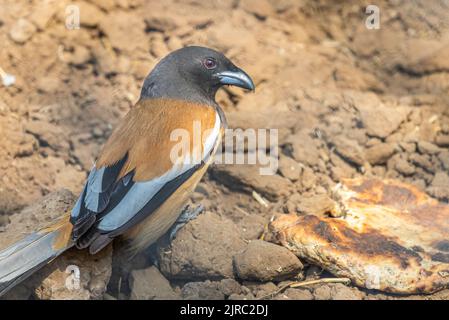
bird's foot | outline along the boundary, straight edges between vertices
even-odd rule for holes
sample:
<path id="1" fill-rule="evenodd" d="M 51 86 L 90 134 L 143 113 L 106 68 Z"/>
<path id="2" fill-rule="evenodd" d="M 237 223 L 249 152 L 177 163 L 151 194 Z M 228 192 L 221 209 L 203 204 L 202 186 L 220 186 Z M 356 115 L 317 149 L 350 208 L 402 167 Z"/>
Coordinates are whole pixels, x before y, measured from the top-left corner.
<path id="1" fill-rule="evenodd" d="M 181 214 L 178 219 L 172 227 L 170 233 L 170 242 L 174 239 L 178 231 L 186 224 L 190 221 L 193 220 L 200 214 L 204 211 L 204 206 L 200 204 L 194 208 L 191 208 L 189 204 L 184 208 Z"/>

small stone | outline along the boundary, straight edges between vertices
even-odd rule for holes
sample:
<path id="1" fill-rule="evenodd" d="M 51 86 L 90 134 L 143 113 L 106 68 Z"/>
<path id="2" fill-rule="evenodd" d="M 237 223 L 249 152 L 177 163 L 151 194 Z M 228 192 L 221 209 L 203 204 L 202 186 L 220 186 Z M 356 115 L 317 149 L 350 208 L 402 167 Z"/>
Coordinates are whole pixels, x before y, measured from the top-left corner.
<path id="1" fill-rule="evenodd" d="M 304 168 L 302 176 L 300 180 L 303 187 L 307 190 L 312 188 L 316 185 L 317 181 L 317 178 L 312 169 L 311 169 L 307 167 L 305 168 Z"/>
<path id="2" fill-rule="evenodd" d="M 4 214 L 0 214 L 0 227 L 3 227 L 10 223 L 10 220 L 8 216 Z"/>
<path id="3" fill-rule="evenodd" d="M 301 166 L 296 161 L 289 157 L 285 156 L 284 156 L 280 158 L 279 165 L 279 170 L 282 176 L 292 181 L 296 181 L 300 178 L 302 170 Z"/>
<path id="4" fill-rule="evenodd" d="M 418 145 L 418 151 L 423 154 L 429 154 L 431 155 L 439 153 L 442 150 L 435 145 L 429 142 L 425 141 L 419 141 L 417 147 Z"/>
<path id="5" fill-rule="evenodd" d="M 91 52 L 86 47 L 82 46 L 75 46 L 72 52 L 69 52 L 65 54 L 65 61 L 76 66 L 80 66 L 86 64 L 91 58 Z"/>
<path id="6" fill-rule="evenodd" d="M 410 113 L 411 109 L 407 107 L 399 107 L 385 106 L 381 105 L 379 106 L 373 107 L 369 105 L 362 105 L 356 107 L 359 109 L 361 121 L 366 129 L 368 135 L 380 138 L 386 138 L 392 133 L 397 130 L 401 123 L 405 121 Z"/>
<path id="7" fill-rule="evenodd" d="M 407 160 L 403 159 L 397 159 L 394 165 L 395 170 L 405 176 L 410 176 L 414 174 L 415 172 L 415 167 L 410 164 Z"/>
<path id="8" fill-rule="evenodd" d="M 116 0 L 90 0 L 90 1 L 100 8 L 106 11 L 112 11 L 116 4 Z"/>
<path id="9" fill-rule="evenodd" d="M 251 293 L 247 293 L 245 294 L 233 294 L 227 299 L 230 300 L 254 300 L 255 298 Z"/>
<path id="10" fill-rule="evenodd" d="M 175 36 L 171 36 L 168 41 L 167 44 L 168 49 L 171 51 L 173 51 L 179 49 L 183 47 L 183 43 L 182 42 L 179 38 Z"/>
<path id="11" fill-rule="evenodd" d="M 416 150 L 416 144 L 411 142 L 399 142 L 399 145 L 405 152 L 410 153 L 414 153 Z"/>
<path id="12" fill-rule="evenodd" d="M 29 40 L 37 30 L 36 26 L 28 20 L 21 18 L 14 25 L 10 31 L 9 35 L 13 41 L 17 43 L 22 44 Z"/>
<path id="13" fill-rule="evenodd" d="M 438 159 L 439 159 L 444 170 L 445 170 L 449 171 L 449 150 L 444 150 L 438 155 Z"/>
<path id="14" fill-rule="evenodd" d="M 308 290 L 304 289 L 303 289 L 290 288 L 286 290 L 284 294 L 287 298 L 287 299 L 296 300 L 313 300 L 314 298 L 313 294 Z"/>
<path id="15" fill-rule="evenodd" d="M 386 163 L 389 158 L 395 153 L 396 149 L 396 144 L 394 143 L 382 143 L 374 146 L 366 150 L 366 158 L 371 165 L 375 165 L 382 164 Z"/>
<path id="16" fill-rule="evenodd" d="M 335 145 L 337 154 L 338 154 L 344 159 L 350 163 L 358 166 L 362 166 L 365 162 L 365 157 L 362 149 L 355 140 L 351 140 L 340 136 L 333 140 Z"/>
<path id="17" fill-rule="evenodd" d="M 94 27 L 99 25 L 104 15 L 104 13 L 99 9 L 96 6 L 84 1 L 82 1 L 77 3 L 77 6 L 79 6 L 80 12 L 80 22 L 81 26 L 90 27 Z"/>
<path id="18" fill-rule="evenodd" d="M 153 56 L 157 58 L 161 58 L 165 56 L 169 53 L 169 50 L 165 42 L 164 36 L 160 33 L 155 33 L 157 34 L 152 35 L 150 42 L 151 42 L 150 51 Z"/>
<path id="19" fill-rule="evenodd" d="M 364 298 L 365 294 L 356 288 L 354 287 L 350 287 L 346 285 L 339 283 L 337 284 L 333 284 L 331 287 L 331 292 L 332 300 L 361 300 Z"/>
<path id="20" fill-rule="evenodd" d="M 327 194 L 319 194 L 321 195 L 307 196 L 301 196 L 298 200 L 297 209 L 296 207 L 297 212 L 303 214 L 307 215 L 309 214 L 313 215 L 322 216 L 333 212 L 335 207 L 335 202 L 329 198 Z"/>
<path id="21" fill-rule="evenodd" d="M 261 283 L 257 282 L 245 282 L 245 284 L 252 292 L 255 296 L 257 298 L 261 298 L 270 295 L 274 293 L 278 290 L 278 286 L 272 282 Z"/>
<path id="22" fill-rule="evenodd" d="M 130 282 L 131 295 L 130 300 L 156 300 L 160 299 L 169 300 L 178 299 L 179 297 L 172 288 L 169 282 L 160 272 L 155 266 L 150 266 L 152 267 L 146 269 L 140 270 L 132 270 L 129 280 Z"/>
<path id="23" fill-rule="evenodd" d="M 104 16 L 99 23 L 99 27 L 108 38 L 112 47 L 122 52 L 128 53 L 137 51 L 138 50 L 142 50 L 142 52 L 148 52 L 149 46 L 148 37 L 145 32 L 145 24 L 143 20 L 144 19 L 136 18 L 135 14 L 129 11 L 119 10 L 115 10 Z"/>
<path id="24" fill-rule="evenodd" d="M 74 249 L 68 251 L 32 276 L 34 279 L 45 278 L 35 288 L 34 293 L 39 299 L 62 300 L 93 300 L 101 299 L 107 287 L 112 271 L 112 246 L 109 245 L 94 256 L 85 251 Z M 69 288 L 66 283 L 68 275 L 66 271 L 69 266 L 75 266 L 79 268 L 80 278 L 80 282 L 79 287 Z"/>
<path id="25" fill-rule="evenodd" d="M 69 151 L 70 147 L 69 143 L 63 138 L 65 135 L 62 129 L 58 126 L 41 120 L 27 122 L 24 126 L 25 131 L 31 134 L 37 138 L 41 147 L 50 146 L 53 150 L 58 151 Z"/>
<path id="26" fill-rule="evenodd" d="M 203 282 L 190 282 L 184 285 L 181 291 L 182 298 L 188 300 L 224 300 L 226 296 L 221 289 L 220 282 L 207 280 Z"/>
<path id="27" fill-rule="evenodd" d="M 437 198 L 444 200 L 448 200 L 449 198 L 449 174 L 443 171 L 438 171 L 440 172 L 436 172 L 431 184 L 427 190 L 431 195 Z"/>
<path id="28" fill-rule="evenodd" d="M 297 257 L 286 248 L 267 242 L 260 240 L 255 240 L 250 242 L 244 251 L 234 256 L 234 266 L 238 277 L 243 280 L 268 281 L 278 281 L 296 276 L 302 270 L 303 266 Z"/>
<path id="29" fill-rule="evenodd" d="M 235 280 L 233 279 L 224 279 L 220 281 L 220 289 L 226 297 L 229 296 L 231 296 L 233 294 L 239 294 L 243 292 L 242 286 Z"/>
<path id="30" fill-rule="evenodd" d="M 241 2 L 241 5 L 244 10 L 252 14 L 261 19 L 265 19 L 268 16 L 274 13 L 274 9 L 269 1 L 265 0 L 246 0 Z"/>
<path id="31" fill-rule="evenodd" d="M 301 131 L 290 136 L 287 140 L 287 144 L 291 144 L 292 150 L 292 155 L 294 159 L 301 164 L 313 167 L 317 164 L 320 158 L 319 150 L 319 146 L 320 142 L 316 139 L 312 138 L 309 132 L 305 131 Z"/>
<path id="32" fill-rule="evenodd" d="M 320 285 L 322 286 L 318 286 L 313 292 L 313 295 L 316 301 L 317 300 L 330 300 L 331 298 L 331 288 L 327 285 Z"/>
<path id="33" fill-rule="evenodd" d="M 434 172 L 435 168 L 434 169 L 432 163 L 429 159 L 429 156 L 427 155 L 423 155 L 416 153 L 414 153 L 409 156 L 409 161 L 419 167 L 425 170 L 430 172 Z"/>
<path id="34" fill-rule="evenodd" d="M 42 92 L 45 93 L 49 93 L 54 92 L 59 88 L 60 88 L 61 83 L 59 79 L 52 77 L 43 77 L 37 80 L 37 89 Z"/>
<path id="35" fill-rule="evenodd" d="M 440 147 L 449 147 L 449 135 L 438 135 L 436 138 L 436 144 Z"/>
<path id="36" fill-rule="evenodd" d="M 260 175 L 260 168 L 254 165 L 217 165 L 212 170 L 212 175 L 218 180 L 233 190 L 238 189 L 251 193 L 255 191 L 259 193 L 271 201 L 275 201 L 280 198 L 289 194 L 292 188 L 291 182 L 287 179 L 278 175 Z"/>
<path id="37" fill-rule="evenodd" d="M 194 279 L 221 278 L 233 278 L 232 256 L 244 250 L 246 243 L 240 235 L 239 229 L 233 222 L 214 213 L 206 212 L 188 223 L 178 231 L 175 238 L 168 249 L 160 248 L 159 255 L 160 269 L 165 276 L 169 278 L 190 280 Z"/>
<path id="38" fill-rule="evenodd" d="M 265 218 L 259 215 L 254 213 L 250 214 L 243 210 L 236 210 L 233 215 L 234 221 L 239 222 L 236 224 L 239 229 L 242 236 L 245 240 L 251 240 L 258 239 L 263 232 L 264 231 L 264 227 L 267 222 Z"/>
<path id="39" fill-rule="evenodd" d="M 147 17 L 145 19 L 146 26 L 146 30 L 153 32 L 164 32 L 171 31 L 179 27 L 184 22 L 184 18 L 179 16 L 179 20 L 178 17 L 174 17 L 169 15 L 162 15 L 155 13 L 149 12 Z"/>
<path id="40" fill-rule="evenodd" d="M 44 30 L 47 26 L 55 14 L 58 8 L 55 4 L 48 4 L 42 3 L 34 9 L 29 18 L 30 18 L 31 22 L 33 22 L 39 30 Z"/>

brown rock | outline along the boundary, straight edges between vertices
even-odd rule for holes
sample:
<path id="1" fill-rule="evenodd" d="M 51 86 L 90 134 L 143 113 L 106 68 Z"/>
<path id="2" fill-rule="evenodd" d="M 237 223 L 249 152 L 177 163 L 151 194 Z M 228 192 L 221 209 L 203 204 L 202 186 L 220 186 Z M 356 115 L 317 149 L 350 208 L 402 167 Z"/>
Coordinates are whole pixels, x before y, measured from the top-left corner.
<path id="1" fill-rule="evenodd" d="M 73 51 L 65 53 L 65 61 L 76 66 L 80 66 L 88 62 L 91 58 L 91 52 L 86 47 L 82 46 L 74 46 Z"/>
<path id="2" fill-rule="evenodd" d="M 419 141 L 417 145 L 418 149 L 419 152 L 423 154 L 429 154 L 431 155 L 439 153 L 442 150 L 435 145 L 429 142 L 425 141 Z"/>
<path id="3" fill-rule="evenodd" d="M 394 165 L 395 170 L 405 176 L 410 176 L 414 174 L 415 172 L 415 167 L 410 164 L 407 160 L 400 158 L 401 159 L 397 159 Z"/>
<path id="4" fill-rule="evenodd" d="M 449 150 L 444 150 L 438 155 L 438 159 L 439 159 L 444 170 L 449 171 Z"/>
<path id="5" fill-rule="evenodd" d="M 316 185 L 317 181 L 317 178 L 312 169 L 311 169 L 307 167 L 304 169 L 300 180 L 303 187 L 307 190 L 312 188 Z"/>
<path id="6" fill-rule="evenodd" d="M 254 190 L 271 200 L 275 200 L 287 195 L 292 188 L 292 186 L 289 180 L 278 175 L 261 175 L 258 167 L 253 165 L 220 165 L 212 168 L 212 173 L 215 178 L 230 188 L 236 190 L 242 190 L 250 193 Z"/>
<path id="7" fill-rule="evenodd" d="M 347 178 L 351 177 L 357 172 L 356 169 L 347 162 L 342 159 L 339 155 L 334 152 L 330 154 L 330 159 L 333 166 L 331 167 L 331 171 L 332 177 L 335 181 L 339 181 L 343 178 Z"/>
<path id="8" fill-rule="evenodd" d="M 236 226 L 240 229 L 240 233 L 245 240 L 253 240 L 259 238 L 262 233 L 263 233 L 265 224 L 267 223 L 266 219 L 256 213 L 249 213 L 244 210 L 240 210 L 236 209 L 232 215 L 232 220 L 236 222 Z"/>
<path id="9" fill-rule="evenodd" d="M 298 162 L 309 166 L 313 166 L 317 165 L 320 157 L 319 150 L 320 144 L 318 140 L 312 138 L 307 132 L 301 131 L 289 137 L 287 143 L 291 144 L 292 148 L 292 155 L 294 159 Z"/>
<path id="10" fill-rule="evenodd" d="M 399 142 L 399 145 L 405 152 L 410 153 L 414 153 L 416 150 L 416 144 L 412 142 Z"/>
<path id="11" fill-rule="evenodd" d="M 91 0 L 91 2 L 98 6 L 100 8 L 106 11 L 111 11 L 114 7 L 116 3 L 116 1 L 114 0 Z"/>
<path id="12" fill-rule="evenodd" d="M 102 47 L 94 47 L 92 51 L 96 62 L 100 72 L 107 75 L 107 74 L 111 74 L 118 73 L 118 68 L 117 64 L 118 62 L 118 58 L 114 52 L 111 52 Z"/>
<path id="13" fill-rule="evenodd" d="M 169 50 L 165 42 L 164 35 L 160 33 L 156 33 L 151 36 L 151 38 L 150 51 L 153 56 L 157 58 L 161 58 L 165 56 L 169 53 Z"/>
<path id="14" fill-rule="evenodd" d="M 270 15 L 274 13 L 274 9 L 269 1 L 265 0 L 248 0 L 241 2 L 241 7 L 246 11 L 254 15 L 259 18 L 265 18 Z"/>
<path id="15" fill-rule="evenodd" d="M 181 294 L 183 299 L 188 300 L 225 300 L 225 295 L 221 291 L 217 282 L 211 282 L 209 279 L 204 282 L 192 282 L 185 284 L 182 290 Z"/>
<path id="16" fill-rule="evenodd" d="M 282 176 L 292 181 L 296 181 L 300 178 L 302 171 L 302 167 L 296 161 L 289 157 L 285 156 L 281 156 L 279 162 L 279 170 Z"/>
<path id="17" fill-rule="evenodd" d="M 254 296 L 259 299 L 266 296 L 273 294 L 279 289 L 277 285 L 272 282 L 267 282 L 263 283 L 257 282 L 251 282 L 245 281 L 244 283 L 245 287 L 246 287 L 251 290 Z"/>
<path id="18" fill-rule="evenodd" d="M 160 268 L 162 273 L 169 278 L 184 279 L 200 279 L 229 278 L 233 277 L 232 257 L 243 250 L 246 244 L 241 237 L 238 229 L 234 223 L 213 213 L 206 212 L 187 224 L 178 232 L 169 249 L 165 250 L 161 249 L 159 253 L 160 257 Z"/>
<path id="19" fill-rule="evenodd" d="M 315 299 L 316 300 L 330 300 L 332 296 L 331 295 L 331 288 L 327 285 L 321 285 L 323 286 L 319 286 L 313 291 L 313 295 Z"/>
<path id="20" fill-rule="evenodd" d="M 255 240 L 250 242 L 244 251 L 234 256 L 234 265 L 236 273 L 239 278 L 244 280 L 267 281 L 277 281 L 296 276 L 303 268 L 302 264 L 296 256 L 286 249 L 280 246 L 260 240 Z"/>
<path id="21" fill-rule="evenodd" d="M 304 289 L 289 288 L 281 295 L 280 295 L 274 299 L 299 300 L 313 300 L 314 298 L 313 294 L 308 290 Z"/>
<path id="22" fill-rule="evenodd" d="M 40 79 L 38 79 L 38 80 L 36 88 L 40 91 L 46 93 L 54 92 L 58 89 L 60 88 L 61 82 L 60 84 L 60 79 L 52 77 L 44 77 Z"/>
<path id="23" fill-rule="evenodd" d="M 393 132 L 398 128 L 400 124 L 406 120 L 409 113 L 410 113 L 410 109 L 406 107 L 399 107 L 385 106 L 381 105 L 376 107 L 367 106 L 367 107 L 362 106 L 358 106 L 359 111 L 361 120 L 363 124 L 367 131 L 368 135 L 381 138 L 385 138 Z"/>
<path id="24" fill-rule="evenodd" d="M 303 214 L 309 214 L 321 216 L 332 213 L 335 207 L 336 203 L 325 194 L 319 194 L 321 195 L 305 196 L 301 196 L 297 201 L 297 205 L 296 212 Z"/>
<path id="25" fill-rule="evenodd" d="M 95 27 L 99 25 L 101 21 L 104 16 L 104 14 L 99 8 L 92 4 L 84 1 L 82 1 L 75 4 L 79 7 L 80 11 L 80 22 L 81 26 L 88 27 Z"/>
<path id="26" fill-rule="evenodd" d="M 443 171 L 440 171 L 435 174 L 431 184 L 427 190 L 431 195 L 435 197 L 440 199 L 445 200 L 449 199 L 449 177 L 448 173 Z"/>
<path id="27" fill-rule="evenodd" d="M 409 161 L 419 167 L 425 170 L 426 171 L 433 172 L 435 171 L 435 167 L 434 169 L 432 163 L 429 159 L 429 156 L 427 155 L 423 155 L 416 153 L 414 153 L 409 156 Z"/>
<path id="28" fill-rule="evenodd" d="M 359 145 L 355 140 L 351 140 L 345 137 L 339 136 L 334 139 L 333 142 L 336 148 L 336 152 L 344 159 L 352 164 L 357 165 L 362 167 L 365 162 L 365 156 L 362 149 Z"/>
<path id="29" fill-rule="evenodd" d="M 184 17 L 176 15 L 177 16 L 169 15 L 161 15 L 156 12 L 149 12 L 145 19 L 146 29 L 149 31 L 165 32 L 174 30 L 182 25 L 187 23 Z"/>
<path id="30" fill-rule="evenodd" d="M 130 300 L 157 300 L 162 299 L 167 300 L 178 299 L 179 295 L 173 290 L 169 282 L 160 272 L 155 266 L 150 266 L 152 267 L 146 269 L 140 270 L 133 270 L 130 275 L 130 285 L 131 293 Z"/>
<path id="31" fill-rule="evenodd" d="M 107 287 L 112 271 L 112 247 L 111 245 L 93 256 L 86 251 L 82 251 L 75 249 L 70 250 L 32 276 L 35 279 L 45 277 L 36 287 L 34 291 L 36 297 L 40 299 L 61 300 L 79 300 L 102 299 Z M 70 281 L 70 277 L 76 276 L 79 271 L 79 280 Z M 74 273 L 70 274 L 70 270 L 74 269 L 79 270 Z M 29 281 L 32 283 L 33 279 Z"/>
<path id="32" fill-rule="evenodd" d="M 442 42 L 435 39 L 431 39 L 415 38 L 413 37 L 403 42 L 402 45 L 407 48 L 408 55 L 406 55 L 405 59 L 401 60 L 401 64 L 403 68 L 412 73 L 417 74 L 432 73 L 441 70 L 446 70 L 449 68 L 449 64 L 446 58 L 449 52 L 449 50 L 444 46 Z"/>
<path id="33" fill-rule="evenodd" d="M 22 18 L 20 18 L 14 25 L 10 31 L 9 35 L 12 40 L 17 43 L 22 44 L 29 40 L 37 30 L 34 24 L 27 20 Z"/>
<path id="34" fill-rule="evenodd" d="M 436 144 L 440 147 L 449 147 L 449 135 L 438 135 L 436 138 Z"/>
<path id="35" fill-rule="evenodd" d="M 56 151 L 68 151 L 70 147 L 66 139 L 62 139 L 65 135 L 61 127 L 57 126 L 41 120 L 27 122 L 24 127 L 26 132 L 30 133 L 37 138 L 41 147 L 49 146 Z"/>
<path id="36" fill-rule="evenodd" d="M 8 216 L 4 214 L 0 214 L 0 227 L 3 227 L 9 224 L 10 222 L 10 220 Z"/>
<path id="37" fill-rule="evenodd" d="M 33 22 L 39 30 L 44 30 L 47 26 L 50 21 L 54 16 L 58 8 L 55 4 L 52 4 L 42 3 L 40 4 L 34 8 L 29 18 L 31 22 Z"/>
<path id="38" fill-rule="evenodd" d="M 134 52 L 140 49 L 145 52 L 149 50 L 147 38 L 145 31 L 145 24 L 143 20 L 135 17 L 132 13 L 123 11 L 115 11 L 110 13 L 102 18 L 100 24 L 100 28 L 110 40 L 112 47 L 124 52 Z"/>
<path id="39" fill-rule="evenodd" d="M 365 295 L 360 291 L 356 288 L 347 286 L 343 284 L 338 283 L 336 284 L 322 285 L 317 287 L 313 292 L 313 295 L 316 300 L 362 300 Z"/>
<path id="40" fill-rule="evenodd" d="M 365 294 L 356 288 L 354 287 L 350 287 L 346 285 L 339 283 L 331 285 L 331 296 L 332 300 L 361 300 L 364 298 Z"/>
<path id="41" fill-rule="evenodd" d="M 381 143 L 367 149 L 365 154 L 368 161 L 371 165 L 383 164 L 386 163 L 389 158 L 395 153 L 396 149 L 396 144 L 394 143 Z"/>
<path id="42" fill-rule="evenodd" d="M 191 282 L 184 285 L 181 292 L 183 299 L 192 300 L 223 300 L 233 295 L 240 295 L 244 293 L 242 288 L 240 284 L 236 281 L 232 279 L 224 279 L 220 281 L 213 281 L 207 280 L 203 282 Z"/>

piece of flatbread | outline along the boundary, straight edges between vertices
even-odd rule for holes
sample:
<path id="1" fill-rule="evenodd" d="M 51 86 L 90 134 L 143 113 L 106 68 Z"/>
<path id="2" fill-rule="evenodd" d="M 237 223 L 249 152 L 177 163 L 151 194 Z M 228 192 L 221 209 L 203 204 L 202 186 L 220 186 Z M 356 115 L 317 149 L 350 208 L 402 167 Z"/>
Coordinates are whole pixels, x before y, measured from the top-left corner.
<path id="1" fill-rule="evenodd" d="M 313 215 L 298 216 L 294 214 L 282 215 L 272 222 L 270 226 L 271 236 L 300 257 L 327 270 L 337 276 L 350 278 L 354 284 L 363 287 L 393 293 L 407 294 L 418 293 L 431 293 L 449 286 L 449 205 L 441 203 L 410 185 L 396 181 L 359 178 L 344 181 L 334 189 L 336 204 L 335 210 L 341 213 L 340 217 L 321 217 Z"/>

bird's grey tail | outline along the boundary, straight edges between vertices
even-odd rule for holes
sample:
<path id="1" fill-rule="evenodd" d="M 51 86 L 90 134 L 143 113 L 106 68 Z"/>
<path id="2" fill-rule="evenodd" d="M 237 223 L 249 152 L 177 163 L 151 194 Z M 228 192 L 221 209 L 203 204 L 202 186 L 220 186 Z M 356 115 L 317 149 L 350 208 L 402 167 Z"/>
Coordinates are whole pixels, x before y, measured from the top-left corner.
<path id="1" fill-rule="evenodd" d="M 0 252 L 0 297 L 6 292 L 38 270 L 73 245 L 71 238 L 71 234 L 72 226 L 67 219 L 63 219 L 50 227 L 37 232 L 32 233 L 23 239 L 13 244 Z"/>

